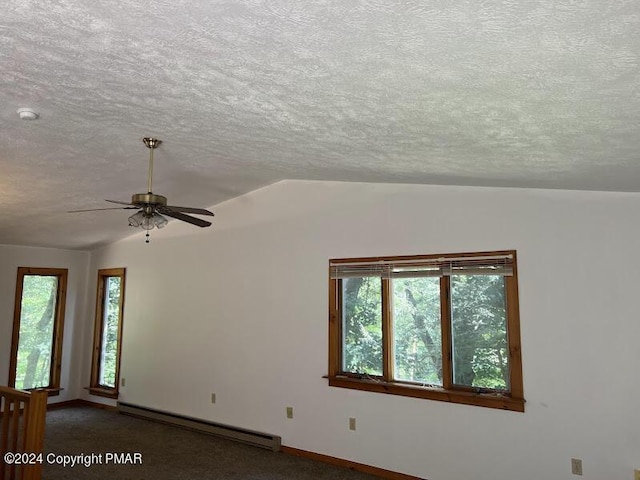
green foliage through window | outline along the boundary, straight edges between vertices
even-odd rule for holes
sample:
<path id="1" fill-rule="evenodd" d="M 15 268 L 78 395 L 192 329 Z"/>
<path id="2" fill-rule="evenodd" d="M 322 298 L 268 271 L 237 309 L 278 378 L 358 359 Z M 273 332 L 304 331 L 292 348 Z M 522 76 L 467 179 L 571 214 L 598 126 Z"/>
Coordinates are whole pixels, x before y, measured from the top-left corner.
<path id="1" fill-rule="evenodd" d="M 395 379 L 434 385 L 442 385 L 442 354 L 440 308 L 440 297 L 439 278 L 425 277 L 423 278 L 404 278 L 393 280 L 393 330 L 395 362 Z"/>
<path id="2" fill-rule="evenodd" d="M 56 306 L 56 297 L 58 281 L 57 276 L 25 275 L 23 279 L 23 284 L 20 315 L 20 326 L 16 368 L 15 389 L 30 389 L 49 386 L 50 380 L 51 363 Z"/>
<path id="3" fill-rule="evenodd" d="M 508 390 L 508 363 L 504 276 L 495 276 L 456 275 L 451 277 L 451 294 L 453 363 L 454 383 L 459 385 L 502 390 Z"/>
<path id="4" fill-rule="evenodd" d="M 381 283 L 381 279 L 376 277 L 347 278 L 343 283 L 344 321 L 343 333 L 344 355 L 344 370 L 369 375 L 382 375 L 383 366 L 382 349 Z"/>
<path id="5" fill-rule="evenodd" d="M 103 308 L 104 313 L 102 334 L 100 372 L 99 384 L 104 386 L 115 388 L 116 378 L 116 366 L 118 346 L 118 339 L 120 315 L 120 293 L 121 277 L 105 277 L 105 296 Z"/>

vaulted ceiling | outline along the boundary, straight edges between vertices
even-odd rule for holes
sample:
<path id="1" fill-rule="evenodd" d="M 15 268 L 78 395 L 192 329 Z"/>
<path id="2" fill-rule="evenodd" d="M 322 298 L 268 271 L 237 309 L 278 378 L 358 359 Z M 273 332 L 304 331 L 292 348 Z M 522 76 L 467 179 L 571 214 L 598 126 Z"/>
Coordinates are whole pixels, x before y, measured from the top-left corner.
<path id="1" fill-rule="evenodd" d="M 640 191 L 640 6 L 636 0 L 464 0 L 460 1 L 382 0 L 228 0 L 224 1 L 76 0 L 4 0 L 0 26 L 0 243 L 88 249 L 132 234 L 125 210 L 69 214 L 67 210 L 110 207 L 103 199 L 129 200 L 133 193 L 146 192 L 148 151 L 140 139 L 153 135 L 165 141 L 156 152 L 154 192 L 167 196 L 171 204 L 207 207 L 283 178 L 628 191 Z M 30 106 L 41 116 L 35 121 L 19 120 L 16 110 Z"/>

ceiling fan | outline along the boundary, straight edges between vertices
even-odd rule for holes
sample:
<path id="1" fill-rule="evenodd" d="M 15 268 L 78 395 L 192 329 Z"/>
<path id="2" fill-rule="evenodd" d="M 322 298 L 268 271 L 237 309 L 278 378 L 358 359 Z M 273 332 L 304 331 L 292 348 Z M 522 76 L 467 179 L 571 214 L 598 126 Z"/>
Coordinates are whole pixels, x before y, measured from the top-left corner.
<path id="1" fill-rule="evenodd" d="M 119 207 L 95 209 L 73 210 L 68 213 L 121 209 L 137 209 L 138 212 L 129 217 L 129 225 L 136 228 L 140 228 L 147 231 L 146 236 L 149 243 L 149 230 L 156 228 L 163 228 L 168 222 L 164 215 L 201 227 L 209 227 L 211 222 L 186 214 L 214 216 L 212 212 L 205 209 L 167 205 L 167 198 L 161 195 L 153 194 L 152 189 L 153 161 L 153 152 L 162 142 L 158 138 L 146 137 L 142 140 L 150 151 L 147 193 L 137 193 L 132 195 L 131 202 L 127 202 L 112 200 L 105 201 L 125 206 Z"/>

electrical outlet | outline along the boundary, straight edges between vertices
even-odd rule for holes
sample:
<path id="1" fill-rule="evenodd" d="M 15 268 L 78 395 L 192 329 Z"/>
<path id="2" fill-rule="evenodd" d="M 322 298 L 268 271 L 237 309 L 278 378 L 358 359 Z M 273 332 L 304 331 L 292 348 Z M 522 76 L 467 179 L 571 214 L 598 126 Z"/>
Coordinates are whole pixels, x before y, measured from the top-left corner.
<path id="1" fill-rule="evenodd" d="M 215 393 L 211 393 L 211 403 L 214 404 L 216 403 L 216 395 Z"/>
<path id="2" fill-rule="evenodd" d="M 640 469 L 636 469 L 635 471 L 634 469 L 634 480 L 640 480 Z"/>
<path id="3" fill-rule="evenodd" d="M 581 476 L 583 475 L 582 460 L 580 459 L 572 458 L 571 461 L 571 473 L 575 475 Z"/>
<path id="4" fill-rule="evenodd" d="M 122 378 L 121 381 L 121 386 L 124 387 L 125 387 L 125 378 Z"/>
<path id="5" fill-rule="evenodd" d="M 293 417 L 293 407 L 286 407 L 286 416 L 288 419 L 292 419 Z"/>
<path id="6" fill-rule="evenodd" d="M 356 429 L 356 419 L 352 417 L 350 417 L 349 420 L 349 429 L 353 431 L 357 430 Z"/>

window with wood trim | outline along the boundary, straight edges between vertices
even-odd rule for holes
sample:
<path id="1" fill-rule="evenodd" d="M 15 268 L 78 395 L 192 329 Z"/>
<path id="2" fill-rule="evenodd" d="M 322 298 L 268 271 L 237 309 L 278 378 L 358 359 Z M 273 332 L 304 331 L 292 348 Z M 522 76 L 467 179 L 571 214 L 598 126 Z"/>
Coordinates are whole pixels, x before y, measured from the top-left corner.
<path id="1" fill-rule="evenodd" d="M 330 260 L 329 311 L 329 384 L 333 386 L 518 411 L 524 411 L 521 358 L 516 255 L 516 251 L 499 251 L 455 254 L 337 259 Z"/>
<path id="2" fill-rule="evenodd" d="M 67 269 L 18 267 L 17 276 L 9 377 L 9 386 L 25 390 L 44 388 L 50 390 L 49 395 L 58 395 L 60 388 L 60 379 L 62 355 L 62 345 L 66 299 Z"/>
<path id="3" fill-rule="evenodd" d="M 98 271 L 94 336 L 91 377 L 90 393 L 111 398 L 117 398 L 119 382 L 120 355 L 125 285 L 125 268 L 116 268 L 114 269 L 103 269 Z"/>

